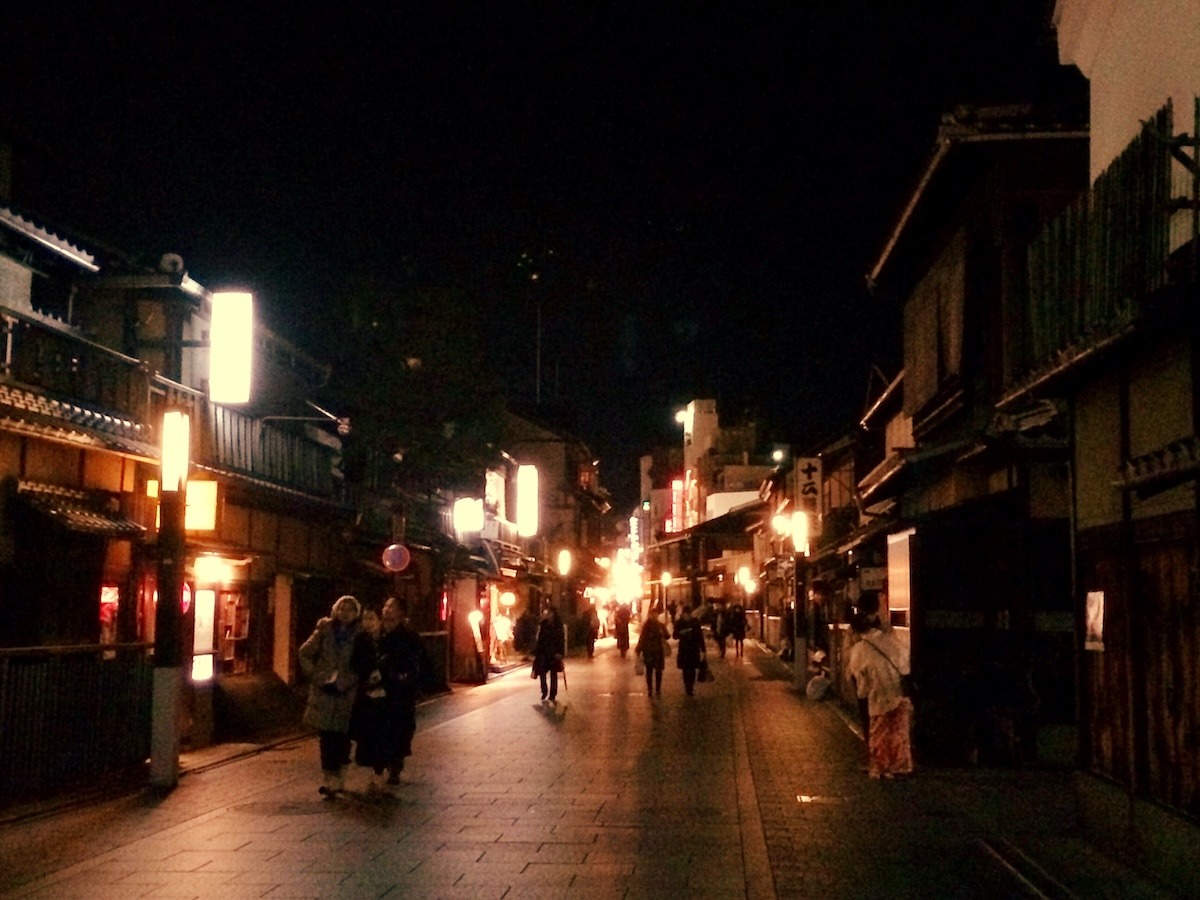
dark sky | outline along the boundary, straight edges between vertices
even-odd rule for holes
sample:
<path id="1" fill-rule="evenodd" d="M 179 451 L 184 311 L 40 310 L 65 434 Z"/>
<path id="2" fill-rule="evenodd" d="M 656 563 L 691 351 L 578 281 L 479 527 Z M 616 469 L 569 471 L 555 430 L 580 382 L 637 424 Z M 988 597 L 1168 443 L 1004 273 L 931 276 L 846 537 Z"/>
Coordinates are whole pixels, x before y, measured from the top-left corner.
<path id="1" fill-rule="evenodd" d="M 516 400 L 534 395 L 536 299 L 520 276 L 521 253 L 531 253 L 544 273 L 542 398 L 577 413 L 577 431 L 601 457 L 604 480 L 630 502 L 639 452 L 679 437 L 670 412 L 693 397 L 716 396 L 725 422 L 752 411 L 768 437 L 809 448 L 855 421 L 862 410 L 871 364 L 895 372 L 898 344 L 894 306 L 867 294 L 863 278 L 931 148 L 939 114 L 957 103 L 1026 100 L 1060 88 L 1045 1 L 895 2 L 765 0 L 753 3 L 535 4 L 393 3 L 388 10 L 283 4 L 234 12 L 115 3 L 83 12 L 51 2 L 7 12 L 0 66 L 0 115 L 53 153 L 59 167 L 47 184 L 23 185 L 23 195 L 71 225 L 153 262 L 165 251 L 179 252 L 193 275 L 211 289 L 239 282 L 257 291 L 268 324 L 320 354 L 321 330 L 353 284 L 458 285 L 483 301 L 501 376 Z"/>

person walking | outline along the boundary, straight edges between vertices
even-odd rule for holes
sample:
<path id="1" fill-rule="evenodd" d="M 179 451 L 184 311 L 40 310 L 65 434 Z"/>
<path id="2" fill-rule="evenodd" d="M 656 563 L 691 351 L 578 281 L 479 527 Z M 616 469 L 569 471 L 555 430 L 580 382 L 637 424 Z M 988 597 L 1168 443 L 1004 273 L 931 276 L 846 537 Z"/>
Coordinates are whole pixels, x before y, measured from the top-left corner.
<path id="1" fill-rule="evenodd" d="M 726 642 L 729 635 L 729 619 L 730 613 L 726 604 L 722 602 L 714 605 L 714 616 L 712 630 L 714 642 L 717 647 L 720 658 L 724 659 L 726 655 Z"/>
<path id="2" fill-rule="evenodd" d="M 617 645 L 621 658 L 625 658 L 630 647 L 630 610 L 628 605 L 622 603 L 617 606 L 614 615 L 614 631 Z"/>
<path id="3" fill-rule="evenodd" d="M 910 672 L 909 651 L 893 630 L 883 631 L 877 618 L 859 615 L 852 618 L 851 627 L 859 632 L 860 640 L 851 647 L 846 671 L 854 681 L 858 697 L 866 699 L 869 724 L 867 739 L 868 773 L 871 778 L 888 778 L 913 772 L 911 737 L 913 704 L 902 689 L 902 677 Z"/>
<path id="4" fill-rule="evenodd" d="M 661 696 L 662 677 L 665 664 L 667 631 L 655 612 L 651 609 L 642 625 L 634 654 L 642 656 L 648 696 Z"/>
<path id="5" fill-rule="evenodd" d="M 535 645 L 532 671 L 531 675 L 540 679 L 541 696 L 542 702 L 556 703 L 558 687 L 558 674 L 564 670 L 565 638 L 563 624 L 556 608 L 551 605 L 545 609 L 540 621 Z"/>
<path id="6" fill-rule="evenodd" d="M 386 711 L 384 741 L 377 776 L 385 766 L 388 774 L 386 783 L 389 787 L 398 785 L 406 758 L 411 755 L 416 726 L 416 705 L 420 690 L 421 666 L 422 654 L 419 635 L 407 624 L 397 599 L 391 596 L 384 604 L 377 650 L 380 671 L 386 694 Z"/>
<path id="7" fill-rule="evenodd" d="M 686 695 L 693 697 L 697 671 L 706 655 L 703 631 L 701 623 L 693 614 L 692 607 L 685 603 L 675 624 L 674 637 L 678 642 L 676 661 L 677 666 L 682 672 Z"/>
<path id="8" fill-rule="evenodd" d="M 382 673 L 379 646 L 381 635 L 381 621 L 379 613 L 371 608 L 364 608 L 361 615 L 359 633 L 356 639 L 360 645 L 355 654 L 358 668 L 358 686 L 351 717 L 350 736 L 355 745 L 354 763 L 374 771 L 368 783 L 368 792 L 373 793 L 379 789 L 379 778 L 386 764 L 387 756 L 388 708 L 387 694 Z"/>
<path id="9" fill-rule="evenodd" d="M 729 634 L 733 641 L 735 653 L 735 658 L 743 658 L 743 646 L 747 628 L 746 614 L 743 606 L 739 603 L 735 603 L 729 613 L 729 621 L 728 626 Z"/>
<path id="10" fill-rule="evenodd" d="M 593 605 L 589 604 L 585 609 L 582 615 L 582 630 L 588 659 L 594 659 L 595 644 L 600 634 L 600 622 L 598 612 Z"/>
<path id="11" fill-rule="evenodd" d="M 298 649 L 298 659 L 302 671 L 309 682 L 309 694 L 302 722 L 318 732 L 323 783 L 318 790 L 323 796 L 332 797 L 344 789 L 344 768 L 350 758 L 350 724 L 362 662 L 356 655 L 361 654 L 364 644 L 358 640 L 361 606 L 352 595 L 343 595 L 333 604 L 330 616 L 319 620 L 310 636 Z"/>

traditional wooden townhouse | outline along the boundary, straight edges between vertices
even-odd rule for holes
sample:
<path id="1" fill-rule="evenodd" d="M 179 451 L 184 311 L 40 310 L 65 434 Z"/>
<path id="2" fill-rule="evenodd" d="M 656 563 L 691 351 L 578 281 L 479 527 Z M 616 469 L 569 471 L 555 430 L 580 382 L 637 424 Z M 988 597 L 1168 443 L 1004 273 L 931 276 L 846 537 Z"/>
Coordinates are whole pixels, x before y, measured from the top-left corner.
<path id="1" fill-rule="evenodd" d="M 338 593 L 365 585 L 346 548 L 354 513 L 339 478 L 337 421 L 303 401 L 325 376 L 324 368 L 264 328 L 255 330 L 256 401 L 243 409 L 212 402 L 207 392 L 206 344 L 212 294 L 189 277 L 175 256 L 167 256 L 157 271 L 140 270 L 117 256 L 102 257 L 53 231 L 19 210 L 0 206 L 0 311 L 5 337 L 0 374 L 0 476 L 3 486 L 0 550 L 0 798 L 32 793 L 146 759 L 149 721 L 149 652 L 155 637 L 159 544 L 157 492 L 162 416 L 167 407 L 188 412 L 192 425 L 186 533 L 183 652 L 189 670 L 184 739 L 199 746 L 239 724 L 220 720 L 222 684 L 258 682 L 267 691 L 295 680 L 295 644 Z"/>
<path id="2" fill-rule="evenodd" d="M 1003 391 L 1003 364 L 1013 346 L 1012 322 L 1025 297 L 1025 255 L 1030 236 L 1073 198 L 1085 179 L 1086 129 L 1061 109 L 962 108 L 943 118 L 931 158 L 868 276 L 883 302 L 903 304 L 903 413 L 911 422 L 913 449 L 888 458 L 859 485 L 865 502 L 895 497 L 894 523 L 885 535 L 889 570 L 885 619 L 911 640 L 912 663 L 922 688 L 917 702 L 916 741 L 919 756 L 926 761 L 1020 763 L 1071 755 L 1059 746 L 1074 719 L 1068 524 L 1067 435 L 1058 408 L 1038 405 L 997 416 L 995 406 Z"/>
<path id="3" fill-rule="evenodd" d="M 998 412 L 1009 418 L 1035 407 L 1060 410 L 1070 425 L 1071 590 L 1078 688 L 1081 809 L 1094 837 L 1121 854 L 1133 854 L 1193 895 L 1200 893 L 1197 823 L 1200 819 L 1200 609 L 1197 578 L 1200 453 L 1200 316 L 1196 315 L 1200 234 L 1200 6 L 1175 2 L 1119 3 L 1060 0 L 1054 11 L 1061 60 L 1076 65 L 1091 83 L 1090 185 L 1066 211 L 1036 233 L 1028 257 L 1028 301 L 1009 324 L 1016 340 L 1005 360 L 1006 391 L 996 398 Z"/>

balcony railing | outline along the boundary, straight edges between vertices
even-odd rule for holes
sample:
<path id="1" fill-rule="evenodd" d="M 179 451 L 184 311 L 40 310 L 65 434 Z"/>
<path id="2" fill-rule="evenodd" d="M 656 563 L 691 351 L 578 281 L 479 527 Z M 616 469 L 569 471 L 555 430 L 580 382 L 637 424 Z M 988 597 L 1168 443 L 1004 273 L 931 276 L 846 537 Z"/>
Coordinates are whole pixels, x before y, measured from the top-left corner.
<path id="1" fill-rule="evenodd" d="M 1024 339 L 1008 374 L 1011 389 L 1017 389 L 1073 362 L 1115 339 L 1134 325 L 1144 313 L 1143 301 L 1168 283 L 1168 263 L 1173 250 L 1195 239 L 1196 219 L 1192 207 L 1196 176 L 1178 149 L 1188 139 L 1174 137 L 1173 113 L 1170 102 L 1159 111 L 1086 193 L 1050 223 L 1033 242 L 1028 253 L 1028 301 Z"/>
<path id="2" fill-rule="evenodd" d="M 332 448 L 260 421 L 235 410 L 210 403 L 202 393 L 151 373 L 142 362 L 88 340 L 68 325 L 31 312 L 0 307 L 0 322 L 4 330 L 2 375 L 27 389 L 85 407 L 98 418 L 108 415 L 136 424 L 150 451 L 157 445 L 157 421 L 166 407 L 187 409 L 199 434 L 194 449 L 196 463 L 264 480 L 291 489 L 326 498 L 333 497 L 337 489 L 333 472 Z M 80 416 L 81 428 L 87 428 L 88 417 Z"/>

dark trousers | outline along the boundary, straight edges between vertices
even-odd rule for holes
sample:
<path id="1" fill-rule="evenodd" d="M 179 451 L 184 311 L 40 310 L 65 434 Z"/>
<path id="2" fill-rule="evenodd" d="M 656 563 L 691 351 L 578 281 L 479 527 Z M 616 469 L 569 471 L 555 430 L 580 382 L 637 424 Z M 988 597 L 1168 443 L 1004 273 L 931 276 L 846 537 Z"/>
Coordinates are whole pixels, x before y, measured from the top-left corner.
<path id="1" fill-rule="evenodd" d="M 556 699 L 558 687 L 558 674 L 557 670 L 553 670 L 548 673 L 544 672 L 540 673 L 540 682 L 542 699 L 546 699 L 548 695 L 550 700 Z M 547 690 L 548 686 L 546 681 L 549 675 L 549 693 Z"/>
<path id="2" fill-rule="evenodd" d="M 692 696 L 696 679 L 697 668 L 682 668 L 682 671 L 686 695 Z"/>
<path id="3" fill-rule="evenodd" d="M 648 693 L 653 694 L 661 694 L 661 686 L 663 670 L 662 668 L 645 667 L 645 677 Z"/>
<path id="4" fill-rule="evenodd" d="M 347 733 L 330 731 L 319 731 L 319 743 L 321 766 L 322 770 L 329 772 L 337 772 L 350 761 L 350 738 Z"/>

